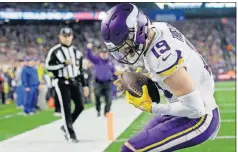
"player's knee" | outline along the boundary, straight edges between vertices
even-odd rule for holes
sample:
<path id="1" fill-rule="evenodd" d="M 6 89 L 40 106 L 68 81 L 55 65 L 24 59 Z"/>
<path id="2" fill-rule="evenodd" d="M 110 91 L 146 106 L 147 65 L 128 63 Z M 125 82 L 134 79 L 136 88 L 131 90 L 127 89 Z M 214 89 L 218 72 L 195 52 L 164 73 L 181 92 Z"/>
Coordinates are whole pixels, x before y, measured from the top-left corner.
<path id="1" fill-rule="evenodd" d="M 128 148 L 124 143 L 122 147 L 121 146 L 121 151 L 119 152 L 134 152 L 132 150 Z"/>
<path id="2" fill-rule="evenodd" d="M 121 148 L 121 151 L 119 152 L 135 152 L 136 150 L 129 142 L 125 142 Z"/>

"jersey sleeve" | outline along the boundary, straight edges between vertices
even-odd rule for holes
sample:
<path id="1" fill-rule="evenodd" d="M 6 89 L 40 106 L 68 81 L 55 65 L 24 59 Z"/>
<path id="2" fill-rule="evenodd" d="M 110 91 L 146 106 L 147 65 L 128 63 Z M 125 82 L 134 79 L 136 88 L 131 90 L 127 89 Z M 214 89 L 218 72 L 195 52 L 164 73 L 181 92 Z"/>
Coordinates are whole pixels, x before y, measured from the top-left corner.
<path id="1" fill-rule="evenodd" d="M 156 73 L 162 76 L 167 76 L 172 74 L 184 61 L 183 57 L 182 56 L 181 51 L 177 50 L 176 51 L 172 51 L 166 54 L 162 55 L 160 59 L 159 60 L 159 66 L 157 70 L 156 69 Z"/>
<path id="2" fill-rule="evenodd" d="M 183 59 L 182 52 L 179 50 L 171 50 L 161 55 L 157 60 L 157 62 L 150 63 L 153 64 L 152 69 L 160 78 L 162 80 L 166 79 L 168 77 L 174 73 L 178 68 L 183 66 L 184 62 L 184 57 Z"/>
<path id="3" fill-rule="evenodd" d="M 159 23 L 154 25 L 157 30 L 158 35 L 155 39 L 151 47 L 148 57 L 149 66 L 150 68 L 156 76 L 157 77 L 162 81 L 171 75 L 179 69 L 180 67 L 185 66 L 185 58 L 187 61 L 187 56 L 186 51 L 184 51 L 186 48 L 184 43 L 182 42 L 183 40 L 180 34 L 168 24 L 166 23 Z"/>

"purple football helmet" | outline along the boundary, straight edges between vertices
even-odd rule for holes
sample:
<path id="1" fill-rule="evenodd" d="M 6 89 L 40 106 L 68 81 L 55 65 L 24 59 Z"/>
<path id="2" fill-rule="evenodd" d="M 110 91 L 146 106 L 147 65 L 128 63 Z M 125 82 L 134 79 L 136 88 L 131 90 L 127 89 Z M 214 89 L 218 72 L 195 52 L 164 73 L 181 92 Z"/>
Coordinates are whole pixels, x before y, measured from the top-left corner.
<path id="1" fill-rule="evenodd" d="M 118 61 L 123 63 L 130 64 L 134 64 L 140 57 L 143 53 L 148 35 L 148 30 L 149 20 L 135 5 L 128 3 L 124 4 L 120 4 L 115 6 L 108 11 L 102 21 L 101 26 L 101 32 L 104 42 L 111 53 Z"/>

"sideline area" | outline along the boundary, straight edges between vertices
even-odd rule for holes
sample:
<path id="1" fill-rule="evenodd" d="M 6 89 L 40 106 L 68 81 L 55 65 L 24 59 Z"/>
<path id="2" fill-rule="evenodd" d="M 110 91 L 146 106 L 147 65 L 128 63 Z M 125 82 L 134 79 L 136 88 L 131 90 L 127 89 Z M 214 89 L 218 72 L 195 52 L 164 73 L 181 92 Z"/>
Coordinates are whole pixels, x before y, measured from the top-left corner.
<path id="1" fill-rule="evenodd" d="M 9 139 L 0 142 L 0 151 L 3 152 L 50 152 L 55 151 L 60 152 L 64 152 L 68 151 L 73 152 L 77 152 L 81 151 L 86 152 L 103 152 L 105 148 L 109 146 L 112 142 L 107 140 L 107 119 L 104 117 L 98 118 L 96 115 L 96 111 L 94 107 L 89 109 L 85 110 L 75 123 L 74 127 L 80 142 L 76 144 L 70 144 L 66 142 L 59 128 L 62 124 L 62 120 L 58 120 L 52 123 L 42 126 L 19 135 Z M 128 104 L 123 98 L 119 98 L 121 99 L 114 100 L 112 106 L 112 110 L 114 122 L 113 124 L 114 128 L 114 137 L 115 139 L 136 119 L 141 113 L 141 111 Z M 22 122 L 21 126 L 28 122 Z"/>

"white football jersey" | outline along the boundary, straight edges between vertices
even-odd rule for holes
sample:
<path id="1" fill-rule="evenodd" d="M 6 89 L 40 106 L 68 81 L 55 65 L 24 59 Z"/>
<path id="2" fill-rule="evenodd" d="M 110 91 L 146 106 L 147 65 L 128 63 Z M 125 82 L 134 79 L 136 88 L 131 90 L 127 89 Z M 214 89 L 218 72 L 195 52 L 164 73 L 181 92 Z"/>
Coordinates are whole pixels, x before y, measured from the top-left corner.
<path id="1" fill-rule="evenodd" d="M 182 33 L 181 33 L 175 28 L 169 24 L 164 22 L 157 23 L 152 23 L 152 29 L 157 33 L 149 48 L 145 56 L 143 57 L 145 66 L 149 73 L 153 81 L 157 82 L 159 88 L 163 91 L 166 98 L 168 102 L 176 102 L 178 101 L 177 97 L 173 95 L 168 87 L 163 81 L 166 78 L 176 71 L 179 67 L 185 67 L 188 73 L 191 77 L 195 83 L 197 88 L 200 93 L 204 103 L 207 113 L 211 113 L 213 109 L 217 107 L 213 94 L 214 94 L 214 82 L 213 77 L 211 71 L 206 64 L 206 63 L 201 56 L 192 45 L 185 37 Z"/>

